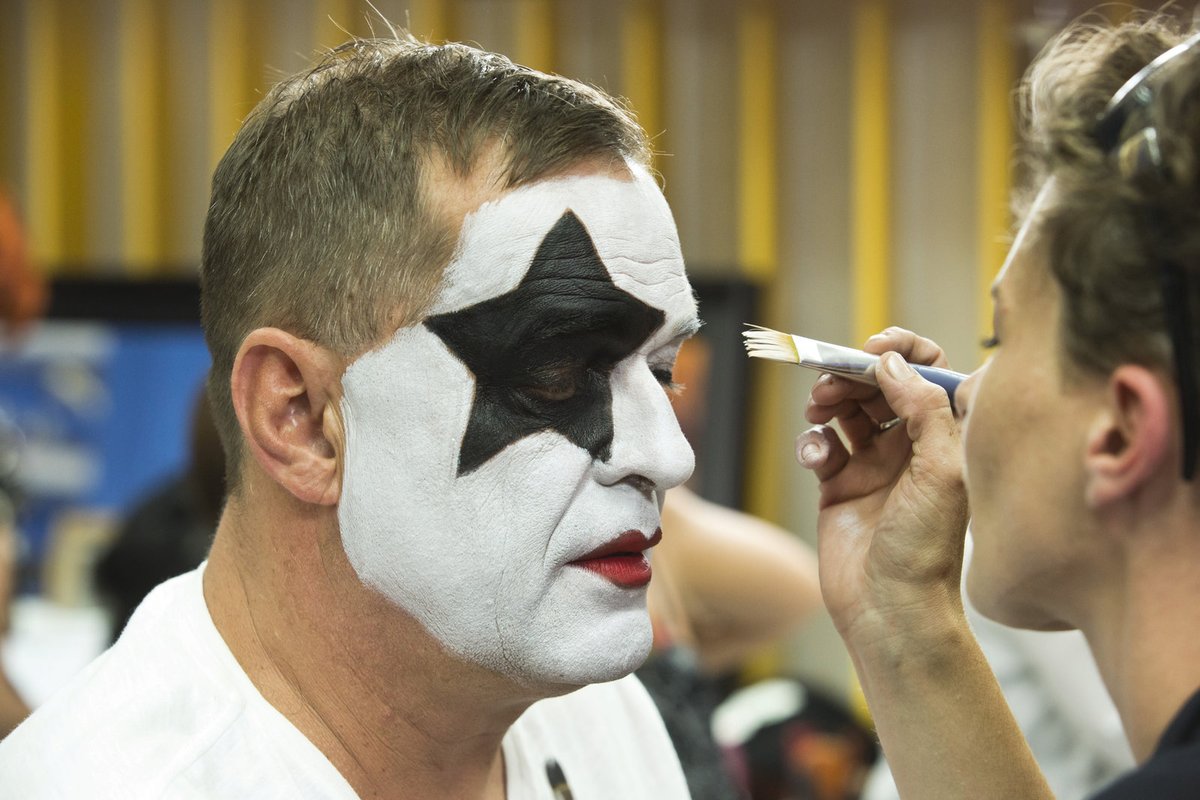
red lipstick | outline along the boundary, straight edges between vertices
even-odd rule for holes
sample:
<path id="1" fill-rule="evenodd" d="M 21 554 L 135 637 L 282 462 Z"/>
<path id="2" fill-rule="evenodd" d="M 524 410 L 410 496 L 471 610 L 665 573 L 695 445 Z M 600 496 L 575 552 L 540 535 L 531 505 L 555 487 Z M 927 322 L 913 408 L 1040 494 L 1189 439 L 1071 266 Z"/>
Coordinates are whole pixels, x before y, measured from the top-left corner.
<path id="1" fill-rule="evenodd" d="M 594 572 L 618 586 L 626 588 L 637 588 L 647 585 L 651 579 L 651 567 L 644 551 L 654 546 L 661 540 L 662 534 L 661 529 L 657 529 L 649 540 L 642 532 L 635 530 L 626 531 L 617 538 L 574 561 L 571 564 Z"/>

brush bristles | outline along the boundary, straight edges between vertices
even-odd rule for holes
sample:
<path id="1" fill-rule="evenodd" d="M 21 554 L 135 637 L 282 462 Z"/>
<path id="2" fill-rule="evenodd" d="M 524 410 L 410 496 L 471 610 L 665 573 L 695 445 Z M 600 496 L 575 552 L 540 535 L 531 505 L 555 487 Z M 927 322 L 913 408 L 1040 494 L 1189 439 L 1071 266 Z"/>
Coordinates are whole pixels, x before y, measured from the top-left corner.
<path id="1" fill-rule="evenodd" d="M 799 355 L 791 336 L 777 331 L 759 326 L 752 326 L 751 330 L 743 331 L 744 343 L 749 357 L 763 358 L 793 364 L 799 363 Z"/>

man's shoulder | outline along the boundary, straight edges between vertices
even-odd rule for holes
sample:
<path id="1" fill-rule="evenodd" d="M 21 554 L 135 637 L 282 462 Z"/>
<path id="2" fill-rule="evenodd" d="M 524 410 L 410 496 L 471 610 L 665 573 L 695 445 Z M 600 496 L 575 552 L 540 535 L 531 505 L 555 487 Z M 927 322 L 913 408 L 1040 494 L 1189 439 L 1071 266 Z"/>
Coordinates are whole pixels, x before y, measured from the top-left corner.
<path id="1" fill-rule="evenodd" d="M 130 798 L 159 796 L 169 781 L 223 734 L 242 712 L 245 704 L 237 692 L 230 692 L 205 656 L 203 642 L 194 641 L 190 616 L 196 613 L 196 603 L 202 604 L 198 574 L 192 573 L 170 581 L 156 589 L 138 611 L 119 640 L 0 743 L 0 783 L 21 790 L 16 797 L 65 796 L 112 797 Z"/>

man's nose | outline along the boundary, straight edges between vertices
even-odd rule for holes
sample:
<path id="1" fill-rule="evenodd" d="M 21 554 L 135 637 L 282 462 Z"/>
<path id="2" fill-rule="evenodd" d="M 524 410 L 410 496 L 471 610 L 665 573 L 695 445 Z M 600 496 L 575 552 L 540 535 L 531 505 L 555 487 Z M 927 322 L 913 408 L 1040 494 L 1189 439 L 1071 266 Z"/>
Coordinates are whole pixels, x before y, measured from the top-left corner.
<path id="1" fill-rule="evenodd" d="M 664 490 L 682 484 L 694 470 L 694 453 L 682 432 L 667 394 L 645 365 L 629 364 L 617 366 L 612 379 L 613 440 L 610 457 L 607 461 L 597 463 L 597 477 L 605 486 L 625 482 L 643 491 Z"/>

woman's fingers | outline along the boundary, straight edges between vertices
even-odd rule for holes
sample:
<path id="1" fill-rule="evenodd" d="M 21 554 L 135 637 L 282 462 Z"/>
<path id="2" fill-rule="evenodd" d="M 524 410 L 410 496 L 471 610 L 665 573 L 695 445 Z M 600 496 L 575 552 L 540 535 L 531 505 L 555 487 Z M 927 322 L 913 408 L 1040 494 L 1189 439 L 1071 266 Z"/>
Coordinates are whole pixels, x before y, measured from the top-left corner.
<path id="1" fill-rule="evenodd" d="M 909 330 L 897 327 L 890 327 L 868 339 L 863 347 L 864 351 L 877 355 L 890 351 L 899 353 L 907 362 L 945 368 L 949 366 L 944 351 L 932 340 L 918 335 Z"/>
<path id="2" fill-rule="evenodd" d="M 830 375 L 823 375 L 814 387 L 805 411 L 806 420 L 819 426 L 837 420 L 847 438 L 850 448 L 855 451 L 865 445 L 880 432 L 879 426 L 897 417 L 878 387 L 848 380 Z"/>
<path id="3" fill-rule="evenodd" d="M 850 455 L 834 429 L 824 425 L 818 425 L 804 432 L 797 437 L 795 450 L 797 461 L 804 467 L 812 471 L 820 481 L 824 482 L 836 476 L 848 463 Z"/>
<path id="4" fill-rule="evenodd" d="M 829 375 L 823 375 L 811 392 L 810 399 L 805 417 L 814 424 L 823 424 L 840 415 L 842 411 L 850 405 L 861 406 L 877 421 L 883 421 L 894 417 L 878 387 Z"/>
<path id="5" fill-rule="evenodd" d="M 805 415 L 809 422 L 818 425 L 822 425 L 837 421 L 852 451 L 856 451 L 870 442 L 880 431 L 880 424 L 895 416 L 886 414 L 878 418 L 871 413 L 870 409 L 858 401 L 847 399 L 833 406 L 815 406 L 811 401 Z M 885 400 L 882 405 L 886 406 Z"/>
<path id="6" fill-rule="evenodd" d="M 961 450 L 958 435 L 958 425 L 952 413 L 946 393 L 940 387 L 925 380 L 897 355 L 889 353 L 884 356 L 881 363 L 880 383 L 892 406 L 904 421 L 905 432 L 912 443 L 913 453 L 920 457 L 922 468 L 913 474 L 915 487 L 936 494 L 952 486 L 958 493 L 962 481 Z M 937 499 L 930 497 L 931 504 L 936 505 Z"/>

